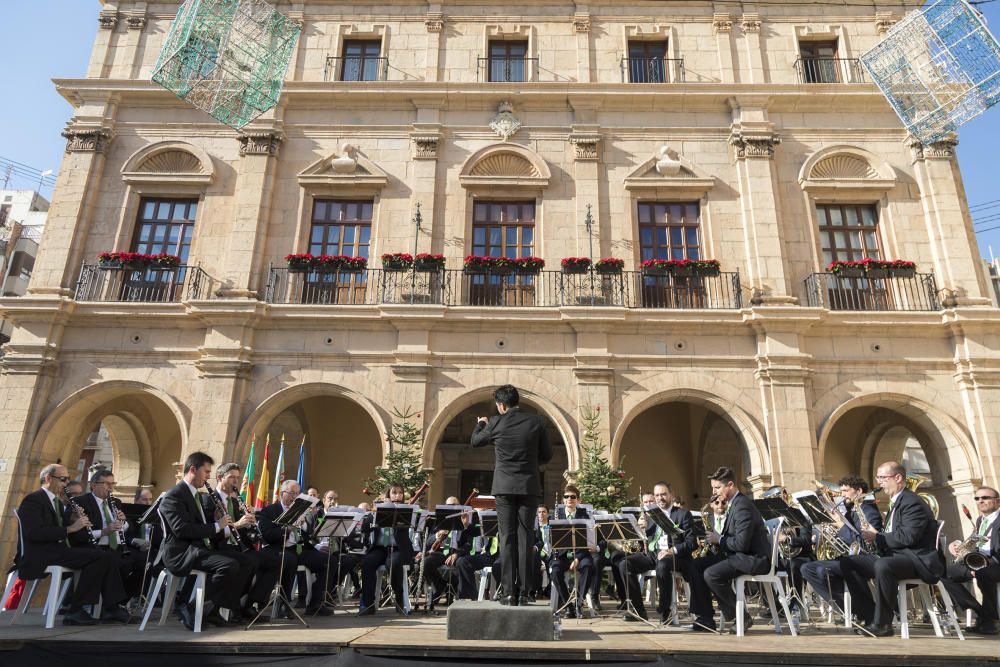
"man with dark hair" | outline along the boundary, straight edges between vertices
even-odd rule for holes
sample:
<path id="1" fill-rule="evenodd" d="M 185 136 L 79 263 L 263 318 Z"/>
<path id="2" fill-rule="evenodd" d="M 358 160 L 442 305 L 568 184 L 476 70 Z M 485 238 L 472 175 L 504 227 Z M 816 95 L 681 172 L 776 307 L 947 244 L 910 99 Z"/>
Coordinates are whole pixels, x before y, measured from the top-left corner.
<path id="1" fill-rule="evenodd" d="M 585 546 L 574 552 L 561 550 L 553 554 L 550 562 L 551 600 L 553 609 L 558 610 L 566 606 L 569 595 L 565 577 L 567 573 L 575 578 L 576 590 L 576 604 L 567 608 L 567 617 L 574 618 L 582 615 L 582 605 L 587 593 L 593 586 L 592 578 L 596 575 L 593 554 Z M 566 484 L 563 493 L 563 505 L 556 505 L 555 520 L 576 519 L 591 519 L 587 509 L 580 506 L 581 498 L 579 488 L 572 484 Z"/>
<path id="2" fill-rule="evenodd" d="M 714 593 L 725 621 L 735 621 L 735 594 L 731 584 L 738 576 L 748 574 L 755 575 L 767 573 L 770 568 L 770 545 L 766 526 L 758 510 L 750 498 L 739 491 L 733 469 L 721 466 L 709 478 L 714 496 L 727 502 L 721 533 L 714 531 L 707 533 L 705 540 L 718 548 L 716 553 L 694 560 L 694 575 L 691 580 L 691 612 L 695 617 L 693 631 L 716 630 L 711 598 Z M 753 619 L 744 611 L 745 628 L 750 628 Z"/>
<path id="3" fill-rule="evenodd" d="M 893 635 L 892 620 L 896 610 L 898 581 L 902 579 L 918 578 L 929 584 L 935 584 L 945 572 L 945 562 L 936 545 L 938 525 L 929 506 L 906 486 L 906 470 L 899 462 L 889 461 L 878 466 L 876 480 L 890 501 L 884 531 L 861 530 L 863 539 L 873 544 L 879 555 L 865 554 L 841 558 L 842 573 L 852 596 L 853 611 L 866 625 L 862 634 L 886 637 Z M 874 579 L 877 599 L 873 599 L 868 583 Z"/>
<path id="4" fill-rule="evenodd" d="M 882 516 L 874 502 L 864 499 L 869 490 L 868 484 L 862 478 L 855 476 L 845 476 L 838 481 L 841 490 L 843 517 L 846 521 L 839 529 L 837 535 L 846 545 L 861 542 L 862 516 L 867 523 L 877 530 L 883 529 Z M 818 595 L 842 611 L 844 607 L 844 581 L 840 557 L 835 560 L 814 561 L 803 565 L 801 572 L 803 577 Z M 835 515 L 835 519 L 841 518 Z"/>
<path id="5" fill-rule="evenodd" d="M 542 418 L 523 412 L 519 407 L 519 394 L 515 387 L 508 384 L 500 387 L 493 393 L 498 415 L 490 418 L 479 416 L 471 441 L 472 447 L 495 446 L 495 464 L 492 491 L 497 500 L 497 514 L 499 525 L 502 584 L 505 594 L 500 603 L 510 605 L 527 604 L 534 578 L 532 571 L 533 558 L 534 514 L 541 500 L 540 466 L 551 461 L 552 451 Z"/>
<path id="6" fill-rule="evenodd" d="M 653 495 L 655 503 L 684 534 L 684 538 L 676 541 L 654 522 L 641 516 L 639 520 L 640 529 L 645 530 L 646 550 L 626 555 L 618 566 L 634 610 L 639 617 L 648 620 L 639 585 L 638 575 L 651 570 L 655 570 L 658 589 L 658 610 L 660 623 L 669 622 L 673 595 L 674 573 L 679 571 L 686 581 L 690 581 L 693 575 L 693 561 L 691 555 L 697 546 L 693 531 L 691 511 L 674 506 L 674 498 L 670 485 L 661 480 L 653 486 Z M 630 613 L 626 613 L 623 620 L 630 621 L 638 620 Z"/>
<path id="7" fill-rule="evenodd" d="M 383 564 L 391 575 L 390 582 L 395 597 L 397 613 L 404 615 L 409 613 L 403 606 L 403 597 L 402 588 L 405 583 L 402 567 L 414 564 L 414 551 L 408 528 L 402 527 L 391 529 L 378 528 L 374 524 L 374 514 L 369 514 L 365 519 L 362 526 L 362 533 L 371 536 L 370 546 L 361 561 L 362 581 L 362 598 L 358 616 L 375 614 L 379 606 L 378 592 L 376 586 L 378 568 Z M 405 490 L 401 484 L 392 483 L 387 490 L 388 502 L 396 504 L 405 503 Z"/>
<path id="8" fill-rule="evenodd" d="M 974 571 L 960 561 L 947 567 L 947 575 L 942 581 L 955 603 L 963 609 L 971 609 L 977 614 L 977 624 L 967 630 L 975 634 L 996 635 L 999 631 L 997 597 L 997 585 L 1000 581 L 1000 504 L 1000 495 L 996 489 L 989 487 L 981 487 L 975 490 L 974 497 L 980 516 L 975 523 L 973 534 L 980 537 L 982 542 L 977 551 L 985 560 L 986 566 Z M 982 594 L 982 604 L 978 602 L 964 584 L 974 578 Z M 957 556 L 962 540 L 949 544 L 949 550 L 953 557 Z"/>
<path id="9" fill-rule="evenodd" d="M 25 497 L 18 509 L 23 548 L 17 560 L 18 575 L 26 581 L 43 578 L 46 566 L 58 565 L 81 571 L 74 587 L 68 613 L 63 618 L 63 625 L 92 625 L 99 622 L 83 610 L 83 606 L 102 603 L 102 620 L 127 623 L 128 615 L 119 605 L 127 598 L 112 553 L 88 546 L 70 548 L 70 542 L 77 535 L 85 535 L 91 526 L 87 516 L 77 516 L 60 499 L 69 480 L 66 468 L 59 464 L 49 464 L 42 469 L 39 477 L 41 488 Z"/>
<path id="10" fill-rule="evenodd" d="M 185 459 L 184 473 L 180 482 L 164 495 L 160 509 L 166 528 L 162 550 L 164 566 L 175 576 L 187 577 L 194 568 L 207 573 L 206 596 L 210 610 L 204 618 L 205 622 L 217 625 L 227 625 L 219 610 L 224 607 L 230 611 L 230 623 L 239 624 L 240 597 L 251 572 L 231 555 L 219 552 L 213 544 L 213 539 L 233 523 L 226 512 L 217 512 L 207 493 L 201 491 L 211 477 L 213 459 L 205 453 L 194 452 Z M 180 605 L 179 611 L 184 627 L 194 631 L 194 610 L 190 603 Z"/>
<path id="11" fill-rule="evenodd" d="M 77 480 L 71 480 L 66 484 L 64 494 L 70 498 L 76 498 L 84 493 L 84 487 L 82 482 Z"/>

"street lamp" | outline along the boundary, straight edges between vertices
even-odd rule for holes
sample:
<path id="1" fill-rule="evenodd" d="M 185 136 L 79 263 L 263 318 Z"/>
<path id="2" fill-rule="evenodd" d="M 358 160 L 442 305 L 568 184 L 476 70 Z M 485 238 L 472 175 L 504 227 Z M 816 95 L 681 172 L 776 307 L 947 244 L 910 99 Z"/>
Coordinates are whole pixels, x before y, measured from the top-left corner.
<path id="1" fill-rule="evenodd" d="M 414 254 L 414 260 L 417 254 L 418 243 L 422 220 L 422 215 L 420 209 L 422 205 L 418 202 L 416 205 L 415 213 L 412 219 L 415 226 Z"/>
<path id="2" fill-rule="evenodd" d="M 588 234 L 589 250 L 589 258 L 593 261 L 594 254 L 593 251 L 593 244 L 592 229 L 594 222 L 591 210 L 592 208 L 590 204 L 588 204 L 584 223 Z"/>

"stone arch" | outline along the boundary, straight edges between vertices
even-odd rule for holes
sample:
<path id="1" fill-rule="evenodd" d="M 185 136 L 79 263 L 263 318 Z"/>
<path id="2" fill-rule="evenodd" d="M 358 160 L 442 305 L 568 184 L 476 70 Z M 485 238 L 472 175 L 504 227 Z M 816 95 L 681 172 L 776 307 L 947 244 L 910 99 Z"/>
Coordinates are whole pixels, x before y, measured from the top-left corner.
<path id="1" fill-rule="evenodd" d="M 434 456 L 437 445 L 449 423 L 465 410 L 478 403 L 491 400 L 496 386 L 490 386 L 473 389 L 453 399 L 433 417 L 424 432 L 424 442 L 423 461 L 425 467 L 433 467 Z M 531 405 L 539 410 L 552 421 L 563 440 L 567 453 L 569 470 L 578 470 L 580 458 L 579 448 L 574 429 L 562 410 L 548 399 L 530 390 L 518 387 L 521 402 Z"/>
<path id="2" fill-rule="evenodd" d="M 814 153 L 805 160 L 799 172 L 799 183 L 809 183 L 835 180 L 842 181 L 862 181 L 895 183 L 897 176 L 895 171 L 888 162 L 863 148 L 847 145 L 836 145 L 824 148 Z"/>
<path id="3" fill-rule="evenodd" d="M 85 438 L 97 425 L 105 422 L 112 440 L 113 454 L 112 466 L 120 485 L 124 488 L 153 484 L 163 491 L 173 486 L 172 464 L 175 458 L 187 449 L 189 423 L 185 411 L 172 396 L 152 386 L 137 381 L 115 380 L 98 383 L 79 390 L 66 397 L 47 415 L 33 441 L 32 459 L 42 465 L 61 459 L 71 470 L 81 451 Z"/>
<path id="4" fill-rule="evenodd" d="M 324 396 L 343 398 L 356 404 L 369 415 L 377 430 L 381 446 L 381 457 L 383 461 L 388 453 L 388 445 L 387 436 L 392 419 L 380 410 L 368 398 L 353 390 L 336 384 L 324 382 L 306 382 L 281 389 L 264 399 L 252 412 L 244 422 L 236 441 L 232 458 L 236 461 L 245 461 L 249 455 L 250 444 L 256 433 L 264 434 L 263 427 L 269 424 L 282 413 L 304 400 Z"/>
<path id="5" fill-rule="evenodd" d="M 537 153 L 523 146 L 507 143 L 500 143 L 487 146 L 473 153 L 462 165 L 459 176 L 460 182 L 467 187 L 481 185 L 519 185 L 541 187 L 546 186 L 551 178 L 551 171 L 547 163 Z"/>
<path id="6" fill-rule="evenodd" d="M 215 176 L 214 164 L 208 153 L 193 144 L 181 141 L 164 141 L 147 146 L 133 153 L 125 162 L 121 170 L 124 179 L 129 182 L 151 180 L 161 181 L 165 179 L 182 182 L 201 183 L 211 183 Z"/>

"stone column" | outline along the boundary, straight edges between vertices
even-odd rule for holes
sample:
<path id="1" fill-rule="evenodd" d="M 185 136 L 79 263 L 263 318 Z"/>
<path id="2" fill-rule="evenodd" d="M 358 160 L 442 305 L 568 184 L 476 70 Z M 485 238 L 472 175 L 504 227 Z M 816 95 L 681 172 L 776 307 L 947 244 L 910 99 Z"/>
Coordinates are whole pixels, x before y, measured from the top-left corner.
<path id="1" fill-rule="evenodd" d="M 269 222 L 271 201 L 277 167 L 277 155 L 283 138 L 279 130 L 270 129 L 246 131 L 239 136 L 241 159 L 239 163 L 234 195 L 234 216 L 219 278 L 223 282 L 222 295 L 226 297 L 255 299 L 258 288 L 262 286 L 264 240 Z"/>
<path id="2" fill-rule="evenodd" d="M 119 23 L 119 15 L 115 9 L 106 9 L 101 12 L 98 17 L 99 28 L 95 39 L 86 75 L 87 78 L 102 78 L 110 71 L 112 48 L 113 35 Z"/>
<path id="3" fill-rule="evenodd" d="M 124 38 L 119 41 L 121 52 L 115 59 L 116 63 L 111 71 L 111 78 L 124 79 L 137 78 L 141 65 L 141 55 L 139 49 L 143 31 L 147 24 L 146 11 L 146 3 L 140 2 L 131 10 L 123 16 L 127 30 Z"/>
<path id="4" fill-rule="evenodd" d="M 724 83 L 735 83 L 736 75 L 733 58 L 732 43 L 732 16 L 726 12 L 713 14 L 713 29 L 716 39 L 719 61 L 720 81 Z"/>
<path id="5" fill-rule="evenodd" d="M 762 106 L 753 107 L 748 104 L 764 105 L 764 99 L 738 99 L 735 104 L 736 121 L 732 124 L 729 142 L 734 148 L 739 181 L 740 199 L 747 263 L 746 286 L 762 295 L 764 303 L 777 305 L 798 303 L 792 291 L 786 267 L 784 236 L 781 232 L 779 183 L 773 159 L 776 147 L 780 141 Z"/>
<path id="6" fill-rule="evenodd" d="M 425 60 L 426 65 L 424 79 L 426 81 L 439 81 L 441 43 L 444 24 L 444 17 L 439 3 L 430 3 L 425 20 L 425 24 L 427 31 L 426 53 Z"/>
<path id="7" fill-rule="evenodd" d="M 741 27 L 744 35 L 748 61 L 749 77 L 748 83 L 755 84 L 766 83 L 768 78 L 764 66 L 760 35 L 762 21 L 758 13 L 743 13 L 741 21 Z"/>
<path id="8" fill-rule="evenodd" d="M 80 265 L 84 259 L 83 250 L 93 215 L 93 203 L 100 191 L 106 152 L 112 138 L 112 131 L 106 127 L 72 123 L 62 135 L 67 139 L 66 154 L 61 165 L 45 227 L 43 239 L 35 263 L 28 294 L 48 295 L 72 296 Z"/>
<path id="9" fill-rule="evenodd" d="M 568 140 L 573 147 L 574 155 L 575 217 L 572 225 L 576 231 L 577 242 L 575 247 L 566 249 L 568 256 L 578 256 L 589 255 L 592 244 L 594 256 L 590 258 L 596 262 L 602 255 L 602 241 L 607 236 L 601 233 L 601 200 L 599 186 L 599 161 L 601 136 L 596 125 L 574 125 Z M 593 239 L 588 238 L 588 233 L 584 223 L 588 213 L 588 205 L 593 221 L 591 234 Z"/>
<path id="10" fill-rule="evenodd" d="M 592 78 L 592 56 L 590 47 L 591 17 L 586 5 L 577 4 L 573 19 L 573 25 L 576 38 L 578 70 L 578 81 L 582 83 L 591 82 Z"/>
<path id="11" fill-rule="evenodd" d="M 805 333 L 819 319 L 811 317 L 804 319 L 783 308 L 760 308 L 746 318 L 757 334 L 757 348 L 755 377 L 758 383 L 763 409 L 762 421 L 765 429 L 773 481 L 791 490 L 812 488 L 812 480 L 817 479 L 817 467 L 815 456 L 817 449 L 815 422 L 812 410 L 810 356 L 802 352 L 802 339 Z"/>
<path id="12" fill-rule="evenodd" d="M 989 285 L 979 253 L 960 172 L 955 155 L 956 139 L 952 138 L 926 145 L 911 137 L 910 144 L 913 156 L 913 164 L 920 190 L 925 219 L 930 240 L 937 286 L 954 292 L 955 305 L 990 306 Z"/>
<path id="13" fill-rule="evenodd" d="M 955 355 L 956 368 L 954 376 L 964 409 L 965 423 L 978 455 L 982 482 L 995 487 L 1000 483 L 1000 372 L 995 367 L 995 334 L 1000 328 L 1000 317 L 992 315 L 982 316 L 978 310 L 964 309 L 959 308 L 946 314 L 946 323 L 951 332 Z M 954 470 L 950 471 L 955 482 L 965 477 L 977 477 L 978 470 Z"/>
<path id="14" fill-rule="evenodd" d="M 587 409 L 600 410 L 600 422 L 597 434 L 605 448 L 605 455 L 611 461 L 612 426 L 621 420 L 622 415 L 614 413 L 615 398 L 614 385 L 615 371 L 609 367 L 611 356 L 608 351 L 608 341 L 609 331 L 606 325 L 594 323 L 577 322 L 572 325 L 576 333 L 576 366 L 573 370 L 577 383 L 577 417 L 578 447 L 582 447 L 583 429 L 583 417 Z M 582 453 L 582 449 L 576 458 L 578 462 Z"/>
<path id="15" fill-rule="evenodd" d="M 442 142 L 442 129 L 440 123 L 413 123 L 410 136 L 413 148 L 412 159 L 413 180 L 412 181 L 411 210 L 415 211 L 419 205 L 421 213 L 421 227 L 419 232 L 413 224 L 413 235 L 419 234 L 409 247 L 419 252 L 443 252 L 443 247 L 439 248 L 434 247 L 434 225 L 435 221 L 444 219 L 443 215 L 439 216 L 436 205 L 438 180 L 436 172 L 440 146 Z M 430 112 L 436 118 L 438 110 L 421 110 L 417 113 Z"/>

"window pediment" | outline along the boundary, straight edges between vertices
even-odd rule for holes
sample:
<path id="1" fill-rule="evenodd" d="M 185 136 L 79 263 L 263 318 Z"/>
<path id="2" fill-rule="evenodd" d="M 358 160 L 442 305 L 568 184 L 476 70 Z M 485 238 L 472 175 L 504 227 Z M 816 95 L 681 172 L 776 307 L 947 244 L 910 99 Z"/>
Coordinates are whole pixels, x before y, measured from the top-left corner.
<path id="1" fill-rule="evenodd" d="M 547 165 L 541 157 L 524 147 L 507 143 L 485 147 L 474 154 L 465 162 L 458 178 L 464 187 L 495 187 L 499 186 L 541 189 L 547 187 L 552 174 Z"/>
<path id="2" fill-rule="evenodd" d="M 141 149 L 128 158 L 121 171 L 124 182 L 132 184 L 165 184 L 205 186 L 214 181 L 214 168 L 210 156 L 200 148 L 185 142 L 161 142 Z"/>
<path id="3" fill-rule="evenodd" d="M 888 191 L 895 187 L 897 180 L 894 170 L 886 163 L 864 150 L 848 146 L 835 146 L 821 150 L 806 160 L 800 171 L 799 182 L 803 190 L 819 196 L 834 196 L 839 194 L 849 196 L 853 193 Z"/>
<path id="4" fill-rule="evenodd" d="M 355 146 L 345 143 L 339 152 L 334 153 L 313 163 L 298 175 L 298 181 L 301 187 L 324 187 L 338 189 L 354 189 L 368 191 L 379 191 L 388 184 L 389 177 L 387 173 L 372 161 L 361 154 Z"/>
<path id="5" fill-rule="evenodd" d="M 715 178 L 705 174 L 686 158 L 664 145 L 658 150 L 657 154 L 644 161 L 625 178 L 624 182 L 626 190 L 639 191 L 648 194 L 659 191 L 669 196 L 703 196 L 715 186 Z"/>

